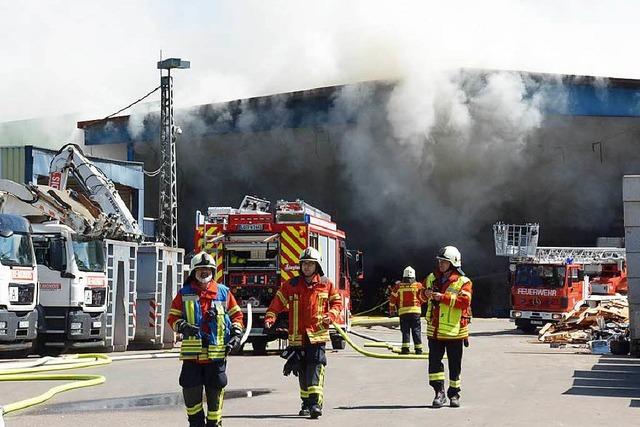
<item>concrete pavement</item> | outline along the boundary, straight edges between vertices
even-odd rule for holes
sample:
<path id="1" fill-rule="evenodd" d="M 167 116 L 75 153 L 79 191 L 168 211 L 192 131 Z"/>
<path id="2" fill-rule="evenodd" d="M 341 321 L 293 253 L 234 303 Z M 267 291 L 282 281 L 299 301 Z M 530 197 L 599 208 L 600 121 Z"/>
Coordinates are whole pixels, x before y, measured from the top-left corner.
<path id="1" fill-rule="evenodd" d="M 600 426 L 613 423 L 617 426 L 636 425 L 640 422 L 640 359 L 583 354 L 577 349 L 550 349 L 548 345 L 531 343 L 535 337 L 519 334 L 505 319 L 473 319 L 471 347 L 465 350 L 462 378 L 462 408 L 429 408 L 433 393 L 427 385 L 427 363 L 423 361 L 378 360 L 361 356 L 350 349 L 330 353 L 325 388 L 325 413 L 320 420 L 312 421 L 298 417 L 299 402 L 296 378 L 281 376 L 283 360 L 276 355 L 262 356 L 235 356 L 230 359 L 228 395 L 224 409 L 224 426 L 297 426 L 309 424 L 319 425 L 381 426 L 392 425 L 408 426 L 447 422 L 453 425 L 485 426 L 506 425 L 531 426 Z M 101 372 L 107 376 L 107 382 L 101 386 L 73 391 L 55 397 L 46 404 L 6 417 L 7 427 L 46 426 L 53 427 L 83 424 L 93 426 L 181 426 L 186 424 L 177 384 L 180 364 L 176 359 L 141 361 L 121 361 L 102 368 L 82 372 Z M 51 383 L 0 383 L 0 404 L 32 396 L 51 387 Z M 400 331 L 375 326 L 371 329 L 357 328 L 365 333 L 391 341 L 399 341 Z M 262 394 L 246 399 L 246 389 Z"/>

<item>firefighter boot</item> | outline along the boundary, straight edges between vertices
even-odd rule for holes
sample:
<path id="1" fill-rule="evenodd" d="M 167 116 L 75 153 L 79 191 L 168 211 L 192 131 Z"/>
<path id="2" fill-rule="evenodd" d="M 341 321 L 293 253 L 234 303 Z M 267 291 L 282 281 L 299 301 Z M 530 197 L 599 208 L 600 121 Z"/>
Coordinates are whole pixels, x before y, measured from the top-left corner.
<path id="1" fill-rule="evenodd" d="M 420 348 L 416 348 L 415 350 L 415 354 L 418 355 L 419 355 L 423 354 L 423 350 Z"/>
<path id="2" fill-rule="evenodd" d="M 309 410 L 311 419 L 316 419 L 322 415 L 322 410 L 321 406 L 317 404 L 312 404 Z"/>
<path id="3" fill-rule="evenodd" d="M 221 427 L 222 425 L 222 421 L 216 421 L 208 420 L 206 426 L 207 427 Z"/>
<path id="4" fill-rule="evenodd" d="M 310 409 L 309 411 L 310 405 L 307 399 L 303 399 L 302 403 L 301 408 L 298 415 L 301 416 L 309 416 L 310 414 Z"/>
<path id="5" fill-rule="evenodd" d="M 450 407 L 456 408 L 460 407 L 460 396 L 457 394 L 451 397 L 450 398 Z"/>
<path id="6" fill-rule="evenodd" d="M 446 396 L 444 392 L 445 391 L 438 391 L 432 403 L 432 407 L 435 408 L 440 408 L 446 404 Z"/>
<path id="7" fill-rule="evenodd" d="M 409 354 L 410 352 L 410 351 L 409 347 L 402 346 L 400 353 L 401 354 L 406 355 L 404 354 Z"/>

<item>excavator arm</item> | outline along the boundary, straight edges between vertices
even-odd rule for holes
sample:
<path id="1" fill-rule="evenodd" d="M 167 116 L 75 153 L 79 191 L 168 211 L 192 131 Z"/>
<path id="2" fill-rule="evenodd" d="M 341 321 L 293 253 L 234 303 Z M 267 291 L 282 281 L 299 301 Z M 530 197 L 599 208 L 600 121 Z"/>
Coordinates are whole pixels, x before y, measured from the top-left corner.
<path id="1" fill-rule="evenodd" d="M 111 224 L 119 224 L 117 232 L 122 239 L 139 241 L 143 238 L 143 234 L 138 224 L 120 196 L 111 180 L 90 160 L 85 156 L 80 147 L 74 144 L 67 144 L 60 149 L 50 164 L 49 186 L 55 189 L 66 190 L 68 176 L 70 172 L 83 189 L 91 201 L 98 206 Z"/>

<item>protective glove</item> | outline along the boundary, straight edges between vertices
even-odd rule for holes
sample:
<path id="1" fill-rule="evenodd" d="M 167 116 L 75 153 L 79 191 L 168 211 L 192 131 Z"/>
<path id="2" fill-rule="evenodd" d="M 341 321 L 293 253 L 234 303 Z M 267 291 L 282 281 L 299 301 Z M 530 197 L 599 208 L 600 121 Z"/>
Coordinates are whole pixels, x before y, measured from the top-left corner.
<path id="1" fill-rule="evenodd" d="M 270 318 L 264 320 L 264 326 L 265 334 L 272 333 L 271 329 L 272 329 L 275 322 L 275 320 Z"/>
<path id="2" fill-rule="evenodd" d="M 175 331 L 183 335 L 184 338 L 194 337 L 198 336 L 200 332 L 200 328 L 196 326 L 189 324 L 185 319 L 180 319 L 174 324 Z"/>
<path id="3" fill-rule="evenodd" d="M 283 368 L 283 375 L 286 376 L 290 375 L 292 372 L 295 376 L 299 376 L 301 369 L 301 364 L 304 357 L 304 351 L 300 348 L 292 347 L 288 347 L 282 352 L 280 357 L 287 359 Z"/>
<path id="4" fill-rule="evenodd" d="M 228 355 L 232 351 L 240 346 L 241 341 L 243 332 L 242 328 L 234 324 L 231 329 L 230 339 L 226 346 L 225 350 L 225 354 Z"/>

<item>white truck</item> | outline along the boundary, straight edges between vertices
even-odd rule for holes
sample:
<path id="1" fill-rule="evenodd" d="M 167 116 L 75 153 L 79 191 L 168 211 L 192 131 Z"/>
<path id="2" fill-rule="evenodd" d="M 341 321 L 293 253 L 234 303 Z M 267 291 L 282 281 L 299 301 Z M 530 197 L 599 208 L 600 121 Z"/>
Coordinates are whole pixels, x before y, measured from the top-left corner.
<path id="1" fill-rule="evenodd" d="M 136 242 L 142 240 L 142 232 L 112 183 L 82 152 L 77 146 L 70 144 L 63 147 L 53 159 L 50 168 L 50 186 L 18 184 L 7 180 L 0 180 L 0 193 L 2 197 L 0 211 L 20 215 L 29 219 L 33 228 L 32 238 L 35 249 L 40 287 L 40 296 L 37 308 L 39 324 L 38 329 L 37 349 L 40 354 L 58 354 L 69 348 L 104 347 L 108 295 L 105 259 L 105 239 L 110 239 Z M 78 195 L 73 196 L 66 190 L 67 176 L 72 173 L 89 198 Z"/>
<path id="2" fill-rule="evenodd" d="M 0 214 L 0 355 L 21 356 L 30 352 L 36 337 L 37 319 L 36 304 L 38 293 L 38 279 L 34 252 L 30 232 L 30 226 L 27 220 L 19 216 L 14 215 Z"/>

